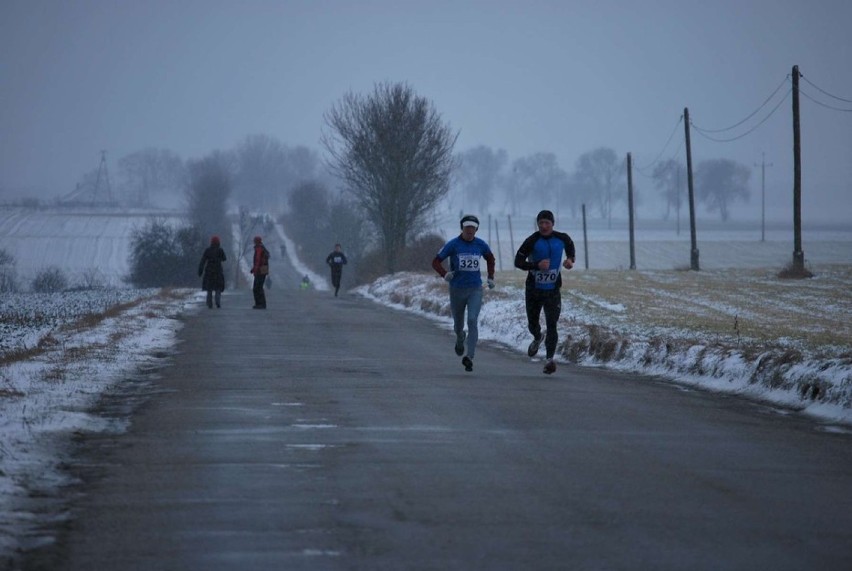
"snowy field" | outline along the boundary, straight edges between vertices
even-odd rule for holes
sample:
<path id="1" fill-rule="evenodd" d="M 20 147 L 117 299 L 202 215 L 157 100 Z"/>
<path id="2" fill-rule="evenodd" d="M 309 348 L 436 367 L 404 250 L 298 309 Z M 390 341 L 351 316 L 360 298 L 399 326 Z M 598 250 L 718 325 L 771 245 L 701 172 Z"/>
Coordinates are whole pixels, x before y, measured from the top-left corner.
<path id="1" fill-rule="evenodd" d="M 0 247 L 15 257 L 17 275 L 21 284 L 28 285 L 38 272 L 49 267 L 58 267 L 66 274 L 72 286 L 78 285 L 86 275 L 96 271 L 105 286 L 120 287 L 124 285 L 122 278 L 128 274 L 131 237 L 134 230 L 143 226 L 153 216 L 164 218 L 174 218 L 174 212 L 142 210 L 128 212 L 94 208 L 40 209 L 13 207 L 0 207 Z"/>
<path id="2" fill-rule="evenodd" d="M 54 503 L 59 490 L 69 483 L 67 474 L 62 468 L 73 435 L 90 431 L 120 431 L 125 428 L 90 413 L 99 399 L 110 392 L 121 391 L 124 385 L 150 382 L 172 352 L 181 323 L 180 315 L 199 307 L 199 294 L 193 290 L 168 291 L 148 290 L 102 290 L 98 292 L 4 295 L 0 306 L 3 340 L 0 350 L 0 522 L 0 567 L 18 549 L 30 547 L 51 539 L 42 535 L 42 525 L 63 515 Z"/>
<path id="3" fill-rule="evenodd" d="M 785 229 L 772 230 L 763 243 L 753 229 L 717 229 L 698 235 L 703 272 L 670 271 L 689 266 L 689 235 L 664 228 L 637 230 L 637 273 L 618 271 L 630 262 L 623 229 L 596 228 L 589 233 L 590 271 L 584 271 L 582 253 L 567 285 L 572 294 L 560 324 L 563 345 L 554 382 L 567 377 L 572 366 L 603 366 L 672 378 L 682 385 L 735 393 L 772 403 L 783 414 L 798 410 L 816 417 L 822 430 L 849 431 L 852 424 L 852 324 L 852 229 L 825 227 L 804 232 L 805 261 L 819 274 L 814 280 L 777 282 L 772 275 L 792 258 L 792 240 Z M 64 514 L 55 502 L 69 475 L 62 469 L 73 435 L 90 431 L 122 431 L 124 427 L 90 413 L 100 398 L 155 381 L 157 368 L 167 365 L 184 315 L 201 307 L 201 292 L 112 289 L 55 294 L 1 294 L 0 309 L 0 568 L 15 552 L 52 539 L 42 526 Z M 148 214 L 111 216 L 90 212 L 65 213 L 0 208 L 0 246 L 15 255 L 20 278 L 52 264 L 70 273 L 96 267 L 118 285 L 126 272 L 130 235 Z M 479 338 L 515 350 L 523 360 L 529 338 L 523 319 L 522 273 L 511 269 L 512 247 L 502 227 L 493 229 L 492 244 L 500 244 L 503 271 L 498 273 L 498 289 L 486 293 Z M 427 273 L 390 275 L 354 292 L 379 303 L 423 315 L 449 331 L 446 288 L 441 280 Z M 652 314 L 660 306 L 673 314 L 700 317 L 701 326 Z M 583 253 L 582 233 L 564 225 Z M 296 250 L 281 227 L 275 228 L 290 253 Z M 453 221 L 438 229 L 445 237 L 457 234 Z M 531 229 L 513 231 L 514 248 Z M 686 287 L 699 292 L 697 298 L 676 293 Z M 654 303 L 634 297 L 639 290 Z M 488 240 L 486 226 L 478 234 Z"/>

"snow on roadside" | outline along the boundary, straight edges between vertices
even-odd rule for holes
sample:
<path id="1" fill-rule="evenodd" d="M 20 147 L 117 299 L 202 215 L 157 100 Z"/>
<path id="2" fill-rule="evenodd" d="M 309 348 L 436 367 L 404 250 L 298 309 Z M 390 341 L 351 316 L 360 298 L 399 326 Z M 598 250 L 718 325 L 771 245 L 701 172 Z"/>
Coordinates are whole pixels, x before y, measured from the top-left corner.
<path id="1" fill-rule="evenodd" d="M 681 383 L 716 391 L 737 394 L 778 404 L 827 421 L 852 425 L 852 358 L 838 349 L 835 354 L 815 355 L 793 350 L 782 344 L 755 351 L 701 339 L 687 331 L 660 331 L 635 323 L 626 334 L 617 332 L 613 325 L 624 310 L 623 305 L 586 295 L 584 299 L 596 307 L 601 313 L 590 314 L 574 306 L 560 318 L 560 345 L 557 358 L 585 366 L 604 366 L 623 371 L 659 376 Z M 446 285 L 438 280 L 424 279 L 422 274 L 402 272 L 380 278 L 375 282 L 356 289 L 356 293 L 381 304 L 422 315 L 452 328 Z M 479 339 L 497 342 L 514 349 L 523 355 L 530 340 L 526 325 L 523 290 L 515 287 L 498 286 L 494 291 L 486 290 L 479 325 Z"/>
<path id="2" fill-rule="evenodd" d="M 13 301 L 4 297 L 3 314 L 5 318 L 16 310 L 33 315 L 25 300 L 38 303 L 45 318 L 36 321 L 36 327 L 17 326 L 27 332 L 13 342 L 13 350 L 23 343 L 36 352 L 18 360 L 8 349 L 0 355 L 8 359 L 0 364 L 0 561 L 20 549 L 53 540 L 42 535 L 39 513 L 46 498 L 53 497 L 59 487 L 68 483 L 68 474 L 60 468 L 73 434 L 112 430 L 120 431 L 124 428 L 90 412 L 102 395 L 141 368 L 162 366 L 172 351 L 181 322 L 178 317 L 189 309 L 201 306 L 191 301 L 201 295 L 191 290 L 160 292 L 153 290 L 105 290 L 99 294 L 54 294 L 34 300 L 30 295 Z M 73 308 L 61 315 L 51 313 L 52 304 Z M 118 312 L 113 310 L 117 299 L 121 299 Z"/>

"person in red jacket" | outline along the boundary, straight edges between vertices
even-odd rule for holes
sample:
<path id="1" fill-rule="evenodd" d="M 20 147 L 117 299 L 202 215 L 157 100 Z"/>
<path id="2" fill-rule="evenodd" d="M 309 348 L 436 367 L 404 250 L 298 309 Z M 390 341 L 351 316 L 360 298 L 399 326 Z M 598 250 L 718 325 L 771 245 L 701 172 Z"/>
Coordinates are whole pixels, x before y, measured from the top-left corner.
<path id="1" fill-rule="evenodd" d="M 261 236 L 254 236 L 254 249 L 253 264 L 251 272 L 254 276 L 253 291 L 255 304 L 252 309 L 266 309 L 267 305 L 264 289 L 264 284 L 269 273 L 269 252 L 263 244 Z"/>

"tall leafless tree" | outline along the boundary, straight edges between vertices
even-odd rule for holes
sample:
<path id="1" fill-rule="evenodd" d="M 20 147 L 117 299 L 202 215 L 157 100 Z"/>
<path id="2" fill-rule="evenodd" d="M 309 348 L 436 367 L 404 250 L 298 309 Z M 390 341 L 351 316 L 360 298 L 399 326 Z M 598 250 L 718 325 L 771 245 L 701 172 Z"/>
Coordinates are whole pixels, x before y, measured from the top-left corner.
<path id="1" fill-rule="evenodd" d="M 411 87 L 403 83 L 377 83 L 372 93 L 366 96 L 348 93 L 324 115 L 328 129 L 323 132 L 322 143 L 328 152 L 328 167 L 345 183 L 372 224 L 377 227 L 388 271 L 396 271 L 398 258 L 409 240 L 422 231 L 427 213 L 448 193 L 451 176 L 456 162 L 452 151 L 458 136 L 444 123 L 430 101 L 416 95 Z"/>
<path id="2" fill-rule="evenodd" d="M 742 164 L 730 159 L 714 159 L 703 161 L 699 164 L 695 174 L 697 199 L 705 204 L 708 211 L 712 212 L 719 211 L 722 222 L 729 220 L 731 204 L 737 200 L 748 201 L 750 194 L 748 184 L 751 174 L 751 170 Z"/>
<path id="3" fill-rule="evenodd" d="M 462 198 L 462 204 L 466 210 L 475 207 L 483 214 L 490 206 L 495 193 L 501 185 L 501 179 L 505 174 L 505 170 L 508 163 L 508 153 L 502 149 L 495 150 L 484 145 L 480 145 L 457 154 L 458 168 L 455 174 L 455 181 Z"/>
<path id="4" fill-rule="evenodd" d="M 122 157 L 118 162 L 119 176 L 131 194 L 131 202 L 143 206 L 148 206 L 151 202 L 151 195 L 157 193 L 173 192 L 179 189 L 186 183 L 186 168 L 182 160 L 175 152 L 164 149 L 147 148 Z"/>
<path id="5" fill-rule="evenodd" d="M 516 159 L 512 164 L 512 172 L 515 185 L 513 191 L 517 195 L 512 205 L 517 205 L 517 199 L 522 200 L 533 206 L 533 210 L 544 208 L 559 210 L 560 194 L 567 187 L 568 175 L 559 165 L 555 154 L 539 152 Z M 513 215 L 521 213 L 513 209 Z"/>
<path id="6" fill-rule="evenodd" d="M 625 198 L 626 193 L 613 196 L 613 191 L 616 186 L 624 177 L 623 161 L 619 159 L 614 149 L 603 147 L 585 153 L 579 157 L 576 163 L 575 175 L 578 181 L 585 185 L 587 189 L 593 193 L 592 197 L 598 205 L 601 217 L 608 220 L 608 225 L 611 229 L 612 213 L 614 203 Z"/>
<path id="7" fill-rule="evenodd" d="M 213 234 L 219 234 L 226 241 L 230 236 L 230 227 L 226 216 L 227 202 L 231 192 L 231 161 L 225 153 L 214 152 L 200 160 L 188 162 L 189 182 L 186 193 L 188 215 L 192 226 L 206 239 Z"/>
<path id="8" fill-rule="evenodd" d="M 684 194 L 682 187 L 685 182 L 685 169 L 676 159 L 669 159 L 657 164 L 654 169 L 652 175 L 655 185 L 664 199 L 666 208 L 664 215 L 664 220 L 668 220 L 672 208 L 674 208 L 678 216 L 681 208 Z M 682 177 L 680 173 L 684 173 Z"/>

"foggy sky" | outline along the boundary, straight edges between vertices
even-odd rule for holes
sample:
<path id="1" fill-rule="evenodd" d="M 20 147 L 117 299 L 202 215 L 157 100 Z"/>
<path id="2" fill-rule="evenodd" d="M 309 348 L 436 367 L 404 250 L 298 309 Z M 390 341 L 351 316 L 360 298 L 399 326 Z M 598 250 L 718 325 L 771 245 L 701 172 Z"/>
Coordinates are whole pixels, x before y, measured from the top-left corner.
<path id="1" fill-rule="evenodd" d="M 458 0 L 292 1 L 158 0 L 1 0 L 0 17 L 0 199 L 15 190 L 52 197 L 70 192 L 83 173 L 97 168 L 101 151 L 106 149 L 112 174 L 120 157 L 147 147 L 171 149 L 185 158 L 198 158 L 215 149 L 231 149 L 248 134 L 266 133 L 289 145 L 319 146 L 324 113 L 348 91 L 368 93 L 377 81 L 406 82 L 420 95 L 429 98 L 459 136 L 457 152 L 481 144 L 508 150 L 511 159 L 539 151 L 555 152 L 563 169 L 571 171 L 579 154 L 603 145 L 632 155 L 636 166 L 647 166 L 661 153 L 683 160 L 681 125 L 668 147 L 663 147 L 686 106 L 696 126 L 716 130 L 736 123 L 758 108 L 797 63 L 805 78 L 832 94 L 852 101 L 852 3 L 845 0 L 709 0 L 471 1 Z M 852 220 L 852 113 L 828 110 L 802 97 L 803 180 L 806 204 Z M 768 186 L 776 202 L 789 203 L 793 178 L 791 103 L 789 97 L 766 123 L 750 135 L 731 143 L 714 143 L 693 132 L 693 161 L 729 157 L 751 167 L 766 153 Z M 829 98 L 803 82 L 802 89 L 827 104 L 852 110 L 852 104 Z M 754 169 L 751 186 L 759 194 L 761 169 Z M 752 127 L 772 109 L 769 105 L 744 126 Z M 740 128 L 718 135 L 724 137 L 745 132 Z M 650 181 L 637 177 L 637 184 L 651 187 Z"/>

